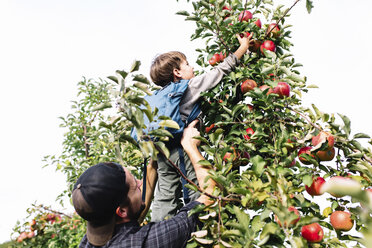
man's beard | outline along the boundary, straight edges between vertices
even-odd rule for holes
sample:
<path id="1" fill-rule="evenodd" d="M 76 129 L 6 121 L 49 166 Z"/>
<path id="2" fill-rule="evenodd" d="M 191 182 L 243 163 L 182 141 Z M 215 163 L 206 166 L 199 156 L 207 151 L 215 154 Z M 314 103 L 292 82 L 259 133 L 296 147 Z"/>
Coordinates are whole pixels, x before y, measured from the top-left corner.
<path id="1" fill-rule="evenodd" d="M 138 220 L 138 219 L 140 216 L 142 212 L 146 207 L 146 204 L 143 202 L 142 201 L 140 208 L 137 212 L 134 212 L 131 206 L 129 206 L 128 211 L 128 217 L 132 220 Z"/>

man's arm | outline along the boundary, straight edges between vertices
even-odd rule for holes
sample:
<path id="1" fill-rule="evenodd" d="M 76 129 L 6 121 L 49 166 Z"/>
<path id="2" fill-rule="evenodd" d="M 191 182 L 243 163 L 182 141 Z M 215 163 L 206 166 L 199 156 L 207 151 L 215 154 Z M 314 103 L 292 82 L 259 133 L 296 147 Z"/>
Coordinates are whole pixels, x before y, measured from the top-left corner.
<path id="1" fill-rule="evenodd" d="M 195 127 L 198 121 L 199 120 L 193 120 L 188 127 L 184 129 L 184 133 L 182 138 L 181 143 L 184 149 L 189 157 L 192 164 L 193 164 L 197 179 L 200 188 L 204 189 L 206 193 L 212 194 L 213 190 L 216 183 L 210 178 L 206 183 L 205 179 L 208 175 L 208 169 L 199 164 L 199 161 L 204 160 L 204 158 L 201 154 L 197 147 L 200 145 L 200 140 L 192 138 L 200 135 L 199 131 Z M 206 204 L 211 204 L 212 202 L 208 196 L 202 194 L 196 201 Z"/>
<path id="2" fill-rule="evenodd" d="M 154 193 L 155 187 L 157 180 L 157 162 L 151 159 L 148 164 L 146 170 L 147 170 L 146 179 L 146 191 L 145 202 L 146 206 L 144 210 L 142 212 L 138 220 L 139 223 L 143 223 L 142 222 L 146 216 L 147 213 L 150 208 L 152 201 L 152 200 Z M 141 193 L 143 189 L 143 183 L 141 187 Z"/>

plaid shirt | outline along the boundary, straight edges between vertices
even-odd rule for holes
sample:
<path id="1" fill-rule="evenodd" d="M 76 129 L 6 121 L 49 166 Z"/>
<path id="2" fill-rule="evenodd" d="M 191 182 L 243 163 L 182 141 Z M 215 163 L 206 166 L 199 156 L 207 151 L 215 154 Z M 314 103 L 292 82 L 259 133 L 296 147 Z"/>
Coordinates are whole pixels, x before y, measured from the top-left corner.
<path id="1" fill-rule="evenodd" d="M 159 247 L 170 248 L 174 247 L 175 248 L 185 247 L 187 242 L 190 237 L 191 233 L 195 231 L 198 223 L 198 218 L 196 213 L 188 218 L 188 211 L 190 210 L 200 203 L 193 201 L 183 207 L 176 216 L 164 221 L 158 222 L 152 222 L 144 226 L 140 226 L 136 221 L 120 224 L 116 226 L 114 234 L 110 241 L 102 247 L 119 248 L 128 247 L 132 248 L 149 247 L 154 248 Z M 97 246 L 90 245 L 85 234 L 78 248 L 93 248 Z"/>

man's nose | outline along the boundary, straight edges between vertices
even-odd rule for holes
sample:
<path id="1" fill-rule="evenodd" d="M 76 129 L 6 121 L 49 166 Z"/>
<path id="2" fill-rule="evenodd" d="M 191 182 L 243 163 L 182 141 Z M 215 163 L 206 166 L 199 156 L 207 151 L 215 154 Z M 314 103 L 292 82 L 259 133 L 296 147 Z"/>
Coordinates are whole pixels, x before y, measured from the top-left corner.
<path id="1" fill-rule="evenodd" d="M 143 184 L 143 180 L 137 180 L 138 182 L 138 187 L 139 189 L 142 185 Z"/>

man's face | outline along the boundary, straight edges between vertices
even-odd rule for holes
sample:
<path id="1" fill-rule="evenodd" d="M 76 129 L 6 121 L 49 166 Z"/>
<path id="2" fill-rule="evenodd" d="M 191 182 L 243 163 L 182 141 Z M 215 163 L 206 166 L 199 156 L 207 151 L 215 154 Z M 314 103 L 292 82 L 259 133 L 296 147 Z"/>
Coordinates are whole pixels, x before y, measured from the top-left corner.
<path id="1" fill-rule="evenodd" d="M 137 180 L 130 172 L 127 168 L 124 168 L 126 175 L 126 184 L 127 184 L 129 188 L 128 193 L 128 203 L 129 201 L 128 210 L 128 214 L 131 220 L 138 219 L 138 218 L 145 207 L 145 203 L 142 200 L 142 193 L 140 188 L 142 184 L 142 180 Z"/>

